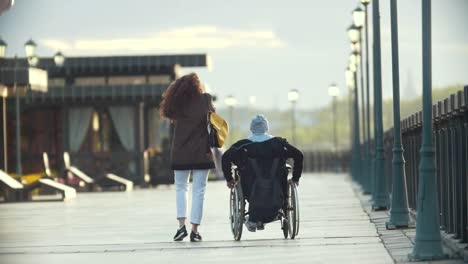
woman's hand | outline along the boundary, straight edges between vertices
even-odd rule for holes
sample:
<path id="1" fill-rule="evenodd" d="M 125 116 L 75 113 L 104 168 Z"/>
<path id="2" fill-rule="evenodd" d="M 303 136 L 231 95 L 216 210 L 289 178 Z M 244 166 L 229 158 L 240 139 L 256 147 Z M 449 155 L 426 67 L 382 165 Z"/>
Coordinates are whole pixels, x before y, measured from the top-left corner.
<path id="1" fill-rule="evenodd" d="M 234 188 L 235 184 L 235 181 L 233 180 L 227 182 L 227 187 L 230 189 Z"/>
<path id="2" fill-rule="evenodd" d="M 294 184 L 295 184 L 296 187 L 300 186 L 299 185 L 299 181 L 295 181 L 291 179 L 289 181 Z"/>

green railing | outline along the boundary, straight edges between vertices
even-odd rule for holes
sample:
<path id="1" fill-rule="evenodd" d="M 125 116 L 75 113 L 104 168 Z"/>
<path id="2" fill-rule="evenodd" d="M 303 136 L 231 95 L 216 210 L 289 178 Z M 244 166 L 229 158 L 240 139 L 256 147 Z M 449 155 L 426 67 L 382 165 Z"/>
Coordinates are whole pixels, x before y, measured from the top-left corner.
<path id="1" fill-rule="evenodd" d="M 439 227 L 462 243 L 468 242 L 468 155 L 468 86 L 465 86 L 464 90 L 450 96 L 434 105 L 432 109 L 433 133 L 436 167 L 438 205 L 440 210 Z M 406 180 L 409 208 L 416 212 L 418 208 L 417 199 L 420 177 L 419 172 L 420 151 L 422 139 L 422 113 L 418 112 L 401 121 L 403 143 L 404 149 Z M 391 190 L 393 131 L 389 130 L 385 134 L 386 172 L 389 191 Z"/>

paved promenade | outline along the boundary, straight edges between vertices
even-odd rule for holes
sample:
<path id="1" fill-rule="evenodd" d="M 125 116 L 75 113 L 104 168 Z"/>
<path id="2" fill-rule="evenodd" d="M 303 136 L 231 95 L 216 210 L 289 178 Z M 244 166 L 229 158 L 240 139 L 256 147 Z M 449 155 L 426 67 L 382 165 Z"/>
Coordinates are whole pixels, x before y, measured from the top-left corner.
<path id="1" fill-rule="evenodd" d="M 250 233 L 245 229 L 242 242 L 233 241 L 229 227 L 229 202 L 228 191 L 223 182 L 209 182 L 203 224 L 200 230 L 205 242 L 195 244 L 188 241 L 176 243 L 171 241 L 176 228 L 174 201 L 175 194 L 172 186 L 161 186 L 155 189 L 136 190 L 130 193 L 80 193 L 76 199 L 68 202 L 45 202 L 4 204 L 0 204 L 0 264 L 19 263 L 114 263 L 209 263 L 394 263 L 376 232 L 376 228 L 362 208 L 359 199 L 355 196 L 348 178 L 344 175 L 326 174 L 305 174 L 299 187 L 301 218 L 301 226 L 299 236 L 294 240 L 284 240 L 278 221 L 267 225 L 265 231 Z"/>

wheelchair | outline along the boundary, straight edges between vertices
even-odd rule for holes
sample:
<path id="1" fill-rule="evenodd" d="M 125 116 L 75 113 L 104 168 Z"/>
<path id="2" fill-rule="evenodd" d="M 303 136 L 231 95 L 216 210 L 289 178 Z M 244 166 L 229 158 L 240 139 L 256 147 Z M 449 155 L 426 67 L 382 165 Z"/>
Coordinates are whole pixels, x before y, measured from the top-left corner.
<path id="1" fill-rule="evenodd" d="M 299 234 L 299 225 L 300 221 L 299 214 L 299 203 L 297 185 L 290 179 L 287 180 L 287 191 L 283 207 L 278 214 L 277 218 L 272 221 L 280 221 L 282 231 L 285 239 L 289 238 L 293 239 Z M 241 185 L 241 178 L 238 169 L 234 168 L 234 173 L 236 184 L 230 191 L 230 227 L 235 241 L 240 241 L 242 234 L 245 218 L 248 214 L 245 209 L 246 205 L 246 200 Z M 289 173 L 291 170 L 291 166 L 287 165 Z"/>

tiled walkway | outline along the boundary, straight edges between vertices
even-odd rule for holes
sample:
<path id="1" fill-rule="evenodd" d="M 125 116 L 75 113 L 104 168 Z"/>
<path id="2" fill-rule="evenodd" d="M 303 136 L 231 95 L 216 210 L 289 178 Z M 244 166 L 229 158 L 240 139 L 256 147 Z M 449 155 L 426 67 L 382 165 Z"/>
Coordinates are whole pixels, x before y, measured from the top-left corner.
<path id="1" fill-rule="evenodd" d="M 77 199 L 67 202 L 44 202 L 5 204 L 0 204 L 0 263 L 58 263 L 62 264 L 85 263 L 198 263 L 393 263 L 378 234 L 374 225 L 362 208 L 359 200 L 355 195 L 349 181 L 345 175 L 325 174 L 305 174 L 299 187 L 301 218 L 301 226 L 299 236 L 294 240 L 284 240 L 279 222 L 269 223 L 264 231 L 249 234 L 245 229 L 242 242 L 233 241 L 229 227 L 229 202 L 228 191 L 223 182 L 210 182 L 206 199 L 204 218 L 200 231 L 205 241 L 197 244 L 186 241 L 177 243 L 171 241 L 176 228 L 174 201 L 175 195 L 173 186 L 161 186 L 155 189 L 137 190 L 131 193 L 79 193 Z"/>

